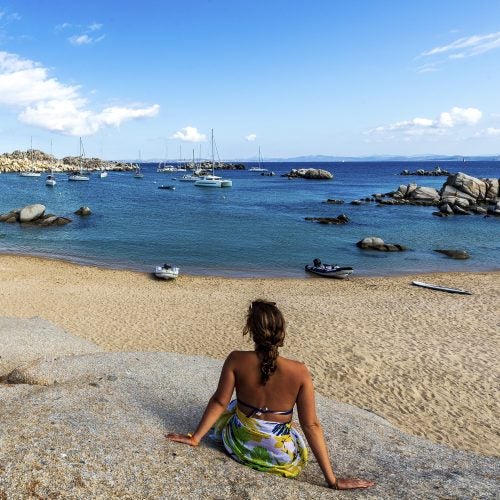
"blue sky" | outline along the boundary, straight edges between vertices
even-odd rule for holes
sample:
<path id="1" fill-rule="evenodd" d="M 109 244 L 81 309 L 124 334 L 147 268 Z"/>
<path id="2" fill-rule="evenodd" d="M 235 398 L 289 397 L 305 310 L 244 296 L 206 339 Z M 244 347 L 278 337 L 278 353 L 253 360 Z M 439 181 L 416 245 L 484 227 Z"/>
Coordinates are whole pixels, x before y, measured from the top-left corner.
<path id="1" fill-rule="evenodd" d="M 34 148 L 53 152 L 58 157 L 78 154 L 79 135 L 83 137 L 87 155 L 116 159 L 137 157 L 140 150 L 142 159 L 180 156 L 191 157 L 193 148 L 208 156 L 210 128 L 214 129 L 221 158 L 248 158 L 256 156 L 259 145 L 265 158 L 319 154 L 356 156 L 386 154 L 446 154 L 473 155 L 500 154 L 500 1 L 476 0 L 401 0 L 242 1 L 234 0 L 134 1 L 0 0 L 0 153 L 27 148 L 32 136 Z"/>

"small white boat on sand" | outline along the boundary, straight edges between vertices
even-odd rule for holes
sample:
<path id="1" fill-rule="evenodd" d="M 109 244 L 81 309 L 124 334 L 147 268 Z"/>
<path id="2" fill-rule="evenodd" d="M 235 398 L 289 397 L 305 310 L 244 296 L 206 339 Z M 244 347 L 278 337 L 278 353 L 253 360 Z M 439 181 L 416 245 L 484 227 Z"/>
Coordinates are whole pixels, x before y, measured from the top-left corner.
<path id="1" fill-rule="evenodd" d="M 163 266 L 156 266 L 155 269 L 154 273 L 157 278 L 166 279 L 166 280 L 173 279 L 177 278 L 179 274 L 179 269 L 178 267 L 174 267 L 168 264 L 164 264 Z"/>
<path id="2" fill-rule="evenodd" d="M 456 288 L 446 287 L 434 284 L 424 282 L 416 281 L 412 281 L 412 285 L 413 285 L 434 290 L 443 291 L 450 293 L 455 293 L 459 294 L 472 295 L 472 292 L 465 290 Z"/>

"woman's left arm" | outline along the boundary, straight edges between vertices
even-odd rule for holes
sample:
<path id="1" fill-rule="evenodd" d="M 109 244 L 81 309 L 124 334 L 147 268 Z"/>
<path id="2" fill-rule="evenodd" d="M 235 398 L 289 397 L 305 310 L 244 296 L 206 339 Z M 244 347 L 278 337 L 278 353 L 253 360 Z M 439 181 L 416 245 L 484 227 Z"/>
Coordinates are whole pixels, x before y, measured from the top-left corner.
<path id="1" fill-rule="evenodd" d="M 217 389 L 210 399 L 207 405 L 203 415 L 194 433 L 185 435 L 174 433 L 170 433 L 166 435 L 168 439 L 193 446 L 197 446 L 201 440 L 211 428 L 222 414 L 229 403 L 235 386 L 234 357 L 234 352 L 227 357 L 222 369 Z"/>

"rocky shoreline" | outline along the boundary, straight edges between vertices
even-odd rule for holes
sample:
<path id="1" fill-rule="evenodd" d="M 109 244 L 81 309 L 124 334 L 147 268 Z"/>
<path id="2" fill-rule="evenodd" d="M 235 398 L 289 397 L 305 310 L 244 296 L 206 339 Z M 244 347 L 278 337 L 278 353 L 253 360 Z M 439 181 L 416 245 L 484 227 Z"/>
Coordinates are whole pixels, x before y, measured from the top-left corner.
<path id="1" fill-rule="evenodd" d="M 134 164 L 129 162 L 112 161 L 108 161 L 97 158 L 85 158 L 69 156 L 59 159 L 52 155 L 36 149 L 29 149 L 25 151 L 16 150 L 11 153 L 4 153 L 0 155 L 0 173 L 7 173 L 35 172 L 44 173 L 64 173 L 71 172 L 82 169 L 89 172 L 106 170 L 107 171 L 133 171 L 138 167 Z M 216 162 L 213 168 L 223 170 L 244 170 L 245 166 L 240 163 L 234 163 Z M 210 162 L 206 161 L 194 167 L 190 164 L 183 164 L 184 167 L 188 169 L 200 168 L 204 170 L 211 170 L 212 167 Z"/>
<path id="2" fill-rule="evenodd" d="M 479 179 L 460 172 L 449 175 L 440 190 L 431 187 L 419 186 L 414 183 L 399 186 L 397 190 L 382 194 L 374 194 L 370 197 L 350 201 L 354 205 L 360 205 L 366 202 L 375 202 L 379 205 L 404 205 L 435 206 L 439 209 L 433 215 L 444 217 L 454 215 L 468 215 L 475 214 L 500 216 L 500 199 L 499 178 L 493 178 Z"/>

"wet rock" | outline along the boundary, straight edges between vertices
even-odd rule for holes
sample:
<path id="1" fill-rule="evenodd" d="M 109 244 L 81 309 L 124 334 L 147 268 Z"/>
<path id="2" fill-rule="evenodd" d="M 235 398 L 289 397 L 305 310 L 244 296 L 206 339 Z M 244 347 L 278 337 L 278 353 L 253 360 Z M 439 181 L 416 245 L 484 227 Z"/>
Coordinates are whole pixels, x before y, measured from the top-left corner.
<path id="1" fill-rule="evenodd" d="M 86 206 L 81 206 L 79 209 L 74 212 L 77 215 L 84 216 L 88 216 L 92 213 L 90 208 Z"/>
<path id="2" fill-rule="evenodd" d="M 312 221 L 322 224 L 345 224 L 349 222 L 350 218 L 345 214 L 341 214 L 337 217 L 306 217 L 305 220 Z"/>
<path id="3" fill-rule="evenodd" d="M 464 250 L 442 249 L 436 249 L 433 251 L 440 253 L 449 257 L 453 259 L 458 259 L 462 260 L 470 258 L 470 254 L 466 251 Z"/>
<path id="4" fill-rule="evenodd" d="M 289 172 L 281 176 L 292 178 L 302 178 L 307 179 L 328 180 L 333 179 L 333 175 L 328 171 L 321 169 L 316 169 L 311 168 L 307 169 L 293 169 Z"/>
<path id="5" fill-rule="evenodd" d="M 330 204 L 344 204 L 344 202 L 343 200 L 335 199 L 327 199 L 325 202 L 325 203 Z"/>
<path id="6" fill-rule="evenodd" d="M 407 247 L 399 244 L 385 243 L 384 240 L 378 237 L 366 237 L 355 244 L 362 249 L 368 249 L 386 252 L 404 251 L 407 250 Z"/>

